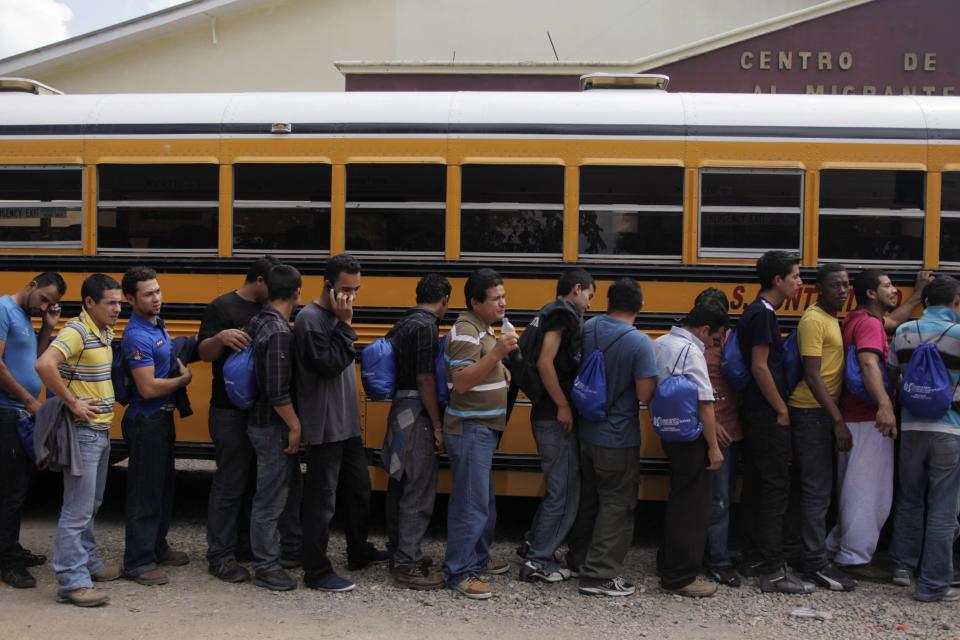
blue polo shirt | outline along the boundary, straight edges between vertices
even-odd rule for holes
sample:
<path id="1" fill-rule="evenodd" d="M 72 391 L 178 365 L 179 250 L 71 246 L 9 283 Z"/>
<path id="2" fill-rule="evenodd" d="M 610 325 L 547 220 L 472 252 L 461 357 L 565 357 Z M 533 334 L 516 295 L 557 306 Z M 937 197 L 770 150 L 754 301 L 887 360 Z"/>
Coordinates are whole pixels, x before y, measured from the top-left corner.
<path id="1" fill-rule="evenodd" d="M 169 378 L 171 371 L 172 341 L 166 331 L 162 319 L 158 318 L 155 325 L 133 313 L 123 333 L 122 342 L 122 351 L 125 363 L 132 370 L 149 366 L 154 367 L 154 377 L 158 379 Z M 140 415 L 150 416 L 156 413 L 166 405 L 171 405 L 173 401 L 173 394 L 145 400 L 134 385 L 127 414 L 134 418 Z"/>
<path id="2" fill-rule="evenodd" d="M 41 389 L 41 381 L 35 370 L 35 365 L 37 358 L 37 337 L 28 314 L 16 303 L 10 295 L 0 296 L 0 339 L 4 344 L 2 360 L 15 380 L 29 393 L 37 399 Z M 24 404 L 0 388 L 0 407 L 23 409 Z"/>

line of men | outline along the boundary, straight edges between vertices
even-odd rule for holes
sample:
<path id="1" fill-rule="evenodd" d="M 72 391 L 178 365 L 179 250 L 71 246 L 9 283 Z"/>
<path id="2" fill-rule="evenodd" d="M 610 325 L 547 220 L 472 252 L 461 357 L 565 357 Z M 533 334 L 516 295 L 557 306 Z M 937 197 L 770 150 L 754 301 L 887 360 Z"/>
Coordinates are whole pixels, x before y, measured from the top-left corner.
<path id="1" fill-rule="evenodd" d="M 845 268 L 826 264 L 818 273 L 819 302 L 805 312 L 798 329 L 805 379 L 787 395 L 776 309 L 801 286 L 797 258 L 769 251 L 756 264 L 762 292 L 738 322 L 737 340 L 751 361 L 751 382 L 738 401 L 718 366 L 730 309 L 722 291 L 704 290 L 680 325 L 654 343 L 633 325 L 644 301 L 637 281 L 625 277 L 609 286 L 607 313 L 582 321 L 597 287 L 584 269 L 569 270 L 557 283 L 557 297 L 537 314 L 542 343 L 532 356 L 544 392 L 533 398 L 532 418 L 546 489 L 523 546 L 520 579 L 555 583 L 577 576 L 582 594 L 624 596 L 636 591 L 623 575 L 639 487 L 640 403 L 649 403 L 658 382 L 678 371 L 697 383 L 703 436 L 692 442 L 665 443 L 672 480 L 658 569 L 664 590 L 703 597 L 740 581 L 727 552 L 729 511 L 739 439 L 747 448 L 743 511 L 745 548 L 741 573 L 759 575 L 761 590 L 808 594 L 815 586 L 795 576 L 784 564 L 783 535 L 790 485 L 798 488 L 805 573 L 827 589 L 853 589 L 852 573 L 877 573 L 869 563 L 892 500 L 894 420 L 889 396 L 876 394 L 878 408 L 852 406 L 840 393 L 844 345 L 855 344 L 870 394 L 882 389 L 880 366 L 905 364 L 909 354 L 895 345 L 914 327 L 925 335 L 960 318 L 960 282 L 939 276 L 894 311 L 896 292 L 884 274 L 868 269 L 853 282 L 859 305 L 841 329 L 836 319 L 850 288 Z M 390 477 L 387 496 L 388 549 L 379 550 L 366 539 L 371 489 L 360 433 L 353 309 L 361 284 L 360 262 L 346 254 L 329 259 L 322 291 L 289 322 L 300 303 L 302 279 L 296 269 L 266 256 L 252 263 L 242 286 L 207 305 L 196 349 L 198 357 L 213 362 L 214 377 L 209 426 L 218 461 L 209 499 L 207 558 L 211 575 L 232 583 L 252 578 L 240 561 L 252 560 L 254 584 L 277 591 L 297 587 L 287 570 L 303 565 L 305 585 L 321 591 L 349 591 L 356 585 L 336 573 L 327 554 L 330 521 L 338 504 L 345 515 L 348 569 L 388 563 L 396 584 L 417 589 L 451 588 L 472 599 L 491 598 L 489 575 L 506 573 L 510 564 L 489 555 L 497 516 L 491 462 L 506 423 L 517 334 L 491 328 L 507 312 L 503 279 L 490 268 L 471 273 L 463 289 L 467 306 L 441 344 L 451 398 L 441 411 L 435 384 L 439 323 L 448 310 L 452 285 L 443 276 L 428 274 L 417 283 L 416 302 L 389 333 L 397 355 L 397 381 L 381 458 Z M 66 286 L 57 274 L 41 274 L 17 294 L 0 298 L 0 437 L 15 443 L 17 419 L 24 413 L 37 413 L 41 380 L 73 414 L 83 472 L 64 474 L 64 498 L 54 555 L 60 599 L 82 606 L 104 605 L 108 597 L 92 583 L 124 577 L 145 584 L 165 584 L 169 579 L 162 567 L 190 561 L 165 541 L 173 502 L 173 413 L 177 395 L 191 380 L 160 319 L 161 295 L 155 272 L 141 266 L 126 272 L 122 285 L 102 273 L 88 277 L 81 290 L 84 310 L 47 345 Z M 944 425 L 903 417 L 900 484 L 893 547 L 894 583 L 910 584 L 913 571 L 920 571 L 915 597 L 922 600 L 953 599 L 951 553 L 960 483 L 957 455 L 960 415 L 951 410 Z M 123 295 L 134 310 L 121 346 L 134 385 L 122 429 L 130 451 L 124 567 L 105 567 L 97 555 L 92 522 L 104 492 L 113 406 L 111 329 L 118 319 Z M 26 569 L 46 559 L 19 547 L 19 516 L 30 467 L 16 445 L 3 465 L 2 580 L 16 587 L 36 584 Z M 607 375 L 607 418 L 596 423 L 578 419 L 570 403 L 580 354 L 602 351 Z M 436 500 L 437 454 L 449 455 L 452 474 L 446 555 L 439 571 L 420 549 Z M 233 407 L 225 391 L 222 365 L 229 352 L 253 348 L 258 400 L 248 412 Z M 840 521 L 828 539 L 824 528 L 831 494 L 834 438 L 839 448 Z M 904 322 L 923 295 L 928 308 L 921 320 L 901 327 L 891 352 L 883 329 Z M 940 348 L 955 379 L 960 346 L 950 338 Z M 924 485 L 938 486 L 937 500 L 928 500 L 924 538 Z M 300 443 L 307 447 L 306 480 L 299 468 Z M 34 334 L 29 315 L 43 315 L 41 335 Z"/>

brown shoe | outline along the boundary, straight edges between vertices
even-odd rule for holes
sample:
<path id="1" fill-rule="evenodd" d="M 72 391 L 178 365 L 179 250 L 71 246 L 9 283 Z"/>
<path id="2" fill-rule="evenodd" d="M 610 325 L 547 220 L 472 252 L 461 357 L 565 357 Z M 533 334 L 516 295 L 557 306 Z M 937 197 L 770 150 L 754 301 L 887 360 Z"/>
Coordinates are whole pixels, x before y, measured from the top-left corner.
<path id="1" fill-rule="evenodd" d="M 109 602 L 109 596 L 103 591 L 92 588 L 80 588 L 78 589 L 59 593 L 57 597 L 58 602 L 71 604 L 81 607 L 95 607 L 104 605 Z"/>
<path id="2" fill-rule="evenodd" d="M 471 599 L 484 600 L 492 597 L 492 592 L 490 586 L 479 578 L 474 576 L 469 576 L 458 583 L 449 585 L 454 590 Z"/>
<path id="3" fill-rule="evenodd" d="M 163 558 L 159 560 L 159 564 L 169 566 L 182 566 L 187 565 L 190 561 L 189 556 L 184 552 L 170 549 Z"/>
<path id="4" fill-rule="evenodd" d="M 431 573 L 421 566 L 406 565 L 397 567 L 391 571 L 394 582 L 397 586 L 410 588 L 417 590 L 432 590 L 442 588 L 445 584 L 443 576 L 435 573 Z"/>
<path id="5" fill-rule="evenodd" d="M 508 572 L 510 568 L 510 563 L 504 560 L 490 558 L 482 573 L 489 575 L 500 575 Z"/>
<path id="6" fill-rule="evenodd" d="M 121 575 L 121 568 L 117 565 L 106 565 L 98 571 L 91 574 L 91 579 L 95 582 L 107 582 L 117 580 Z"/>
<path id="7" fill-rule="evenodd" d="M 718 583 L 698 576 L 694 580 L 694 581 L 678 589 L 663 589 L 671 593 L 688 597 L 699 598 L 713 596 L 718 589 Z"/>
<path id="8" fill-rule="evenodd" d="M 123 574 L 124 578 L 131 580 L 139 584 L 149 586 L 163 585 L 169 583 L 169 578 L 167 573 L 160 568 L 148 571 L 147 571 L 138 575 L 127 574 Z"/>

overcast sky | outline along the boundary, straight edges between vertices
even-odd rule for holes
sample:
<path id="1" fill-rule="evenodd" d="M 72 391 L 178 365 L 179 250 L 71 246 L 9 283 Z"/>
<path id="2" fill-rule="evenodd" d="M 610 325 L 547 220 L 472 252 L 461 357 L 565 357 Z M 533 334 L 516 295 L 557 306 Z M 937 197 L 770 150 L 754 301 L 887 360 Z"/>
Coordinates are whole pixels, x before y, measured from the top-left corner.
<path id="1" fill-rule="evenodd" d="M 19 53 L 181 3 L 187 0 L 0 0 L 0 59 Z"/>

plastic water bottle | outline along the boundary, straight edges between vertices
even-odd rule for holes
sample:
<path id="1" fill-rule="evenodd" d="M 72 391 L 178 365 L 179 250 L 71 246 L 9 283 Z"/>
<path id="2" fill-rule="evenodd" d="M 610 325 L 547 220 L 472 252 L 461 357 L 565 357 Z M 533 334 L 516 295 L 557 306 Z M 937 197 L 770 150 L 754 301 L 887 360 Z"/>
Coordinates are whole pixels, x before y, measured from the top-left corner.
<path id="1" fill-rule="evenodd" d="M 512 333 L 517 334 L 516 329 L 506 316 L 502 319 L 501 332 L 503 334 Z M 522 356 L 519 350 L 514 350 L 508 357 L 509 360 L 516 363 L 522 360 Z"/>

